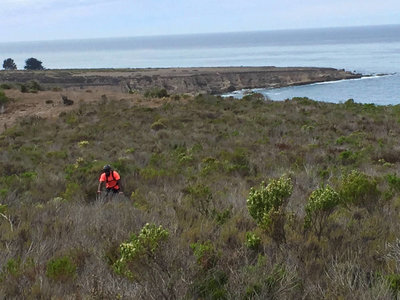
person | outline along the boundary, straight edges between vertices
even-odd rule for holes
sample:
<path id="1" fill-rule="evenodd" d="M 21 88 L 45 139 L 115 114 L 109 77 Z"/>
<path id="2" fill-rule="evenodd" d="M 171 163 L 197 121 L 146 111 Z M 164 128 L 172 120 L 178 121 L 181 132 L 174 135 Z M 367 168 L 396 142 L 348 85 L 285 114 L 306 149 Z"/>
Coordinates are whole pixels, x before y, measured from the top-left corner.
<path id="1" fill-rule="evenodd" d="M 101 193 L 102 185 L 105 181 L 106 191 L 107 189 L 107 195 L 110 193 L 115 194 L 120 193 L 118 194 L 123 194 L 120 180 L 120 176 L 117 171 L 113 170 L 112 169 L 110 165 L 106 165 L 103 167 L 103 171 L 104 171 L 101 175 L 99 179 L 98 191 L 96 192 L 99 194 Z"/>

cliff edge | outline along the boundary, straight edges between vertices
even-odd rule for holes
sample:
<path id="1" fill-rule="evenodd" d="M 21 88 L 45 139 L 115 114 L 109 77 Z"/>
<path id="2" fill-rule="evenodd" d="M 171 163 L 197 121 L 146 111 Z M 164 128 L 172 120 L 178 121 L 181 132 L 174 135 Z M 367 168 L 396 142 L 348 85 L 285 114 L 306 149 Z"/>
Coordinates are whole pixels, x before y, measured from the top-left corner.
<path id="1" fill-rule="evenodd" d="M 207 68 L 166 68 L 134 69 L 56 70 L 32 71 L 0 71 L 0 83 L 24 83 L 34 80 L 47 87 L 60 87 L 64 88 L 73 87 L 89 88 L 95 86 L 105 86 L 117 88 L 123 91 L 130 91 L 134 90 L 143 91 L 155 87 L 164 88 L 170 93 L 205 93 L 218 94 L 243 89 L 280 87 L 346 79 L 360 78 L 362 74 L 357 74 L 343 70 L 331 68 L 296 67 L 209 67 Z"/>

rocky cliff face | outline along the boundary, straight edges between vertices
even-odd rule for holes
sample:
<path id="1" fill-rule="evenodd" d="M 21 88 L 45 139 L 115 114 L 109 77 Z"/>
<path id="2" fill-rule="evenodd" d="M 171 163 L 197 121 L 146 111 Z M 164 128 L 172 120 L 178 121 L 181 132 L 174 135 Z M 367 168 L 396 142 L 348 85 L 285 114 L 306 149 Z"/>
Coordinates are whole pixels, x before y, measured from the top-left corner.
<path id="1" fill-rule="evenodd" d="M 148 69 L 110 70 L 57 70 L 35 71 L 0 71 L 0 83 L 24 83 L 34 80 L 45 86 L 74 87 L 106 86 L 119 87 L 126 91 L 133 90 L 143 91 L 155 87 L 164 88 L 170 93 L 208 93 L 217 94 L 242 89 L 276 87 L 307 84 L 311 83 L 354 78 L 358 78 L 362 75 L 331 68 L 288 68 L 266 67 L 223 67 L 219 68 L 182 68 Z"/>

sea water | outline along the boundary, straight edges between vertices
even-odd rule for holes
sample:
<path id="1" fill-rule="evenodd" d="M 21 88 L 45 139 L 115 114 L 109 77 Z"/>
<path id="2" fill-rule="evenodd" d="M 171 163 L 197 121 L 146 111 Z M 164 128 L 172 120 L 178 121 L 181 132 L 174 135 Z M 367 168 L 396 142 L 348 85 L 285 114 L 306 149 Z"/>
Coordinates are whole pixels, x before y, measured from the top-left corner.
<path id="1" fill-rule="evenodd" d="M 273 100 L 281 100 L 298 96 L 311 98 L 316 100 L 332 102 L 342 102 L 352 98 L 357 102 L 381 104 L 400 104 L 400 25 L 359 27 L 268 31 L 208 34 L 139 37 L 29 42 L 0 43 L 0 59 L 13 58 L 19 69 L 23 68 L 26 59 L 32 57 L 39 59 L 45 68 L 54 69 L 83 68 L 135 68 L 232 66 L 325 67 L 331 67 L 361 73 L 367 77 L 356 80 L 349 80 L 276 89 L 256 89 Z M 240 98 L 249 91 L 238 91 L 229 95 Z"/>

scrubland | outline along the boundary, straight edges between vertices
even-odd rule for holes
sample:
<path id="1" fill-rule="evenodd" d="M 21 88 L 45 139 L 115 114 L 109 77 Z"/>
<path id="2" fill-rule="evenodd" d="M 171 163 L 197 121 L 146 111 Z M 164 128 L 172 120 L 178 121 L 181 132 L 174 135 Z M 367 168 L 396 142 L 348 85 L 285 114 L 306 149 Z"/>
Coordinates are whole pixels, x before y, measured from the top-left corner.
<path id="1" fill-rule="evenodd" d="M 400 106 L 379 106 L 355 103 L 351 100 L 338 104 L 323 103 L 304 98 L 272 103 L 255 93 L 240 100 L 204 95 L 193 97 L 169 96 L 159 108 L 141 105 L 152 99 L 143 97 L 137 104 L 127 100 L 111 101 L 104 97 L 96 103 L 80 103 L 76 110 L 61 113 L 55 120 L 31 116 L 4 131 L 0 137 L 0 297 L 8 299 L 376 299 L 396 299 L 400 290 L 400 178 L 398 174 L 400 163 Z M 121 174 L 124 194 L 113 199 L 96 200 L 97 181 L 103 166 L 108 163 Z"/>

